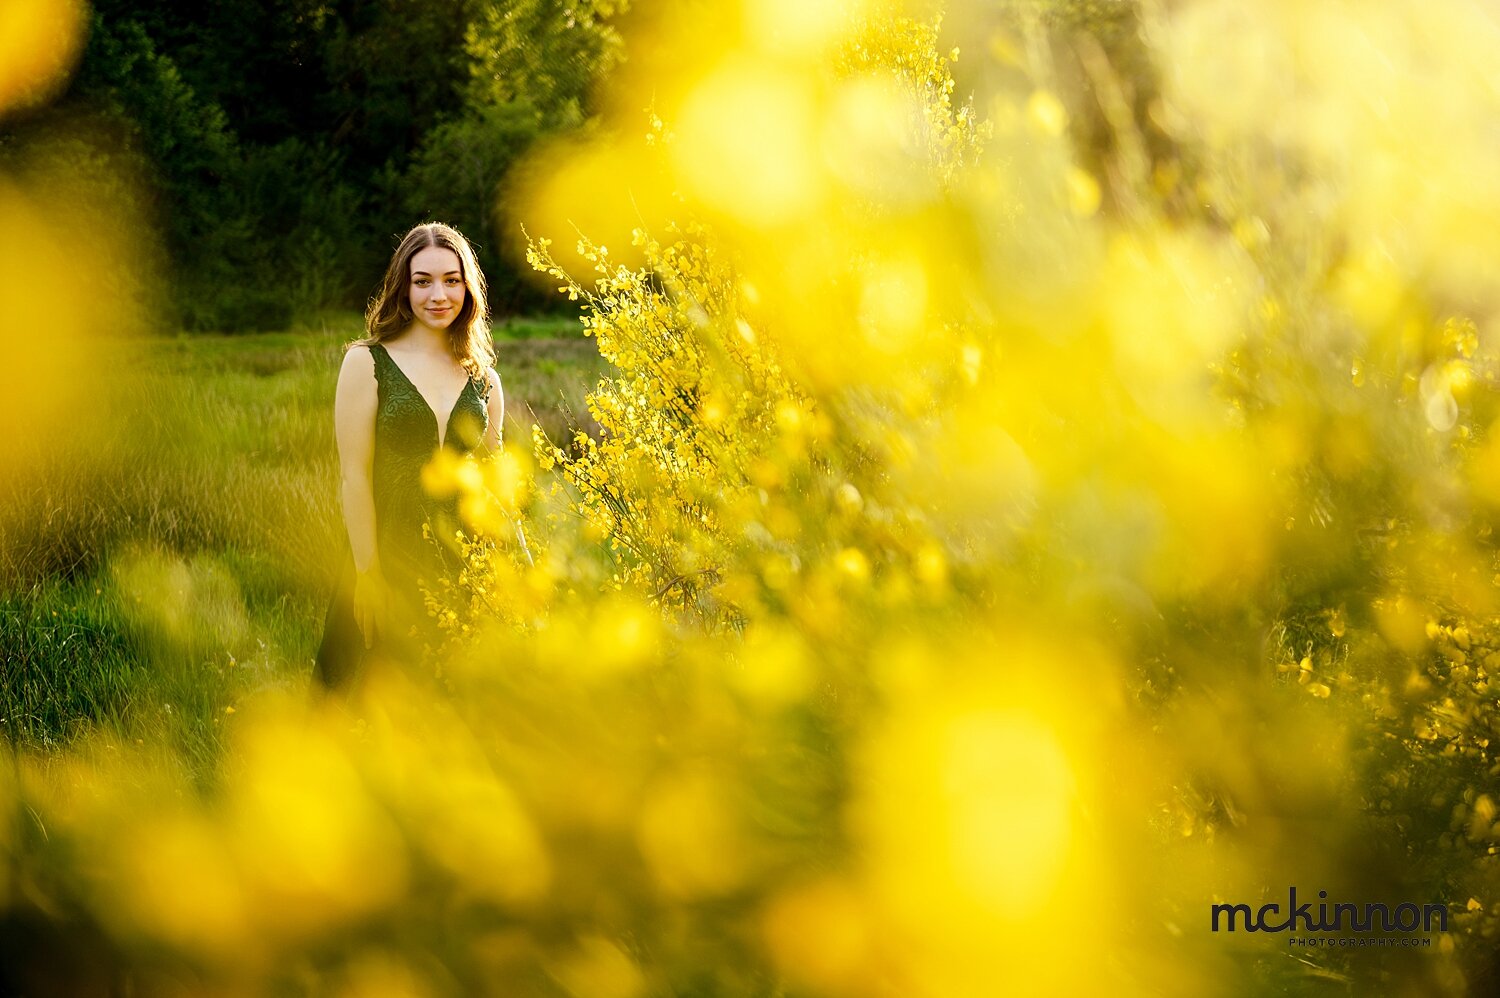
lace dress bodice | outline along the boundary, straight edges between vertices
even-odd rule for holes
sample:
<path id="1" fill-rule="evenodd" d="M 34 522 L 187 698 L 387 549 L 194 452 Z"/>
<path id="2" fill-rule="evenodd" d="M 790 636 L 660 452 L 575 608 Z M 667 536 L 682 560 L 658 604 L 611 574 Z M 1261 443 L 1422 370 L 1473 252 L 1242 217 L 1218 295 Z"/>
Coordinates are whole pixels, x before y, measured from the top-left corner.
<path id="1" fill-rule="evenodd" d="M 438 431 L 438 418 L 422 395 L 381 343 L 369 346 L 375 365 L 377 398 L 372 475 L 378 554 L 387 581 L 421 610 L 419 583 L 425 581 L 430 588 L 452 560 L 443 542 L 450 541 L 459 525 L 456 495 L 438 499 L 423 489 L 422 470 L 441 446 L 460 455 L 472 452 L 480 443 L 488 426 L 489 381 L 466 380 L 441 435 Z M 429 525 L 436 541 L 423 538 L 423 524 Z"/>

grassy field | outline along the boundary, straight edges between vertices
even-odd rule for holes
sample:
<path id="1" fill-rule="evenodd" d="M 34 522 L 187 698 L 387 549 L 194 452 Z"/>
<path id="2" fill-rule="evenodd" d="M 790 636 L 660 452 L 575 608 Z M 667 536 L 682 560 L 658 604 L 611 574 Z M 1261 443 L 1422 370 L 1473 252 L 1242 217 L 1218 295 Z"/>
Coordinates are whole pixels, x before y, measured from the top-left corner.
<path id="1" fill-rule="evenodd" d="M 121 738 L 166 739 L 205 764 L 217 750 L 216 728 L 241 695 L 266 685 L 304 686 L 308 681 L 329 593 L 346 543 L 337 498 L 337 465 L 332 426 L 333 389 L 343 343 L 361 332 L 357 315 L 324 320 L 316 330 L 241 336 L 181 336 L 125 345 L 108 382 L 74 432 L 44 443 L 26 475 L 0 485 L 0 639 L 5 671 L 0 697 L 0 729 L 17 742 L 44 746 L 59 745 L 84 726 L 99 724 Z M 506 436 L 528 441 L 533 415 L 554 435 L 565 431 L 576 414 L 584 414 L 583 394 L 604 369 L 592 341 L 572 334 L 572 325 L 530 319 L 497 328 L 498 369 L 506 388 Z"/>

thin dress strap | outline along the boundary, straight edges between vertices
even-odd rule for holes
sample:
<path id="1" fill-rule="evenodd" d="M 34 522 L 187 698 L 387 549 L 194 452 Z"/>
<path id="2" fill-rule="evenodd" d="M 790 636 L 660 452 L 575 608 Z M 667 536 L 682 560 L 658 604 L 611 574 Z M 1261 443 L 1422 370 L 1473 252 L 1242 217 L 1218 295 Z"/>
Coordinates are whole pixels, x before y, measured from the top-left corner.
<path id="1" fill-rule="evenodd" d="M 368 348 L 374 361 L 377 380 L 381 379 L 384 364 L 393 363 L 385 347 L 380 342 L 368 343 Z"/>

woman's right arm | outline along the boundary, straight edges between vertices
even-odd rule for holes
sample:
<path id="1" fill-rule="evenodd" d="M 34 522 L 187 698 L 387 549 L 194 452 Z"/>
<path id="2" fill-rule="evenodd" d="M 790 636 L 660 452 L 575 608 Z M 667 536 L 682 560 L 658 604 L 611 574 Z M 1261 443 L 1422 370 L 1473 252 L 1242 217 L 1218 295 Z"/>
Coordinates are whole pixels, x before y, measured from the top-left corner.
<path id="1" fill-rule="evenodd" d="M 367 347 L 353 347 L 345 353 L 339 375 L 335 400 L 335 426 L 340 468 L 342 505 L 356 572 L 356 582 L 354 598 L 356 619 L 369 648 L 384 617 L 385 603 L 377 547 L 372 473 L 377 396 L 373 357 Z"/>

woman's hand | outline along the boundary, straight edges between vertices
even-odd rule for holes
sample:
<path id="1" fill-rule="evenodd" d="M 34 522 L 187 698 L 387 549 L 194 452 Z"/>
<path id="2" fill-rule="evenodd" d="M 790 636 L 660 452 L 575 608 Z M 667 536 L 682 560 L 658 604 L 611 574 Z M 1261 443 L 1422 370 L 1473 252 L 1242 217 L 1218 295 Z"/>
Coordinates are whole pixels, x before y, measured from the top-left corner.
<path id="1" fill-rule="evenodd" d="M 364 572 L 357 572 L 354 586 L 353 601 L 354 617 L 364 637 L 366 649 L 370 649 L 385 627 L 389 618 L 389 591 L 385 580 L 379 568 L 372 568 Z"/>

